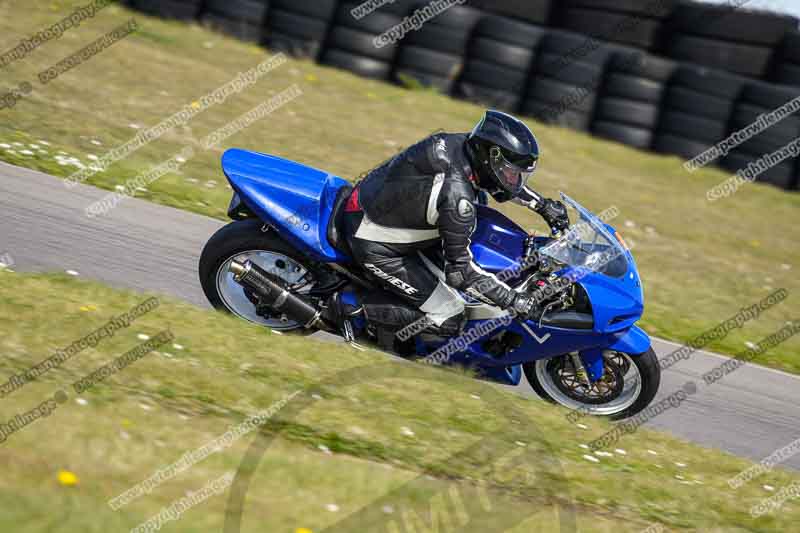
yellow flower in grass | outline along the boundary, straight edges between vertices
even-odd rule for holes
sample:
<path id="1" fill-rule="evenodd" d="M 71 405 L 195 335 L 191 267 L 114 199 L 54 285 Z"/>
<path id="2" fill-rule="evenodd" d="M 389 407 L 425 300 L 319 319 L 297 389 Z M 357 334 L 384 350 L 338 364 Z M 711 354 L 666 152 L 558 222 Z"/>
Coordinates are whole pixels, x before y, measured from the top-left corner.
<path id="1" fill-rule="evenodd" d="M 61 485 L 68 486 L 74 486 L 78 484 L 79 480 L 77 476 L 73 473 L 65 470 L 61 470 L 58 474 L 58 480 Z"/>
<path id="2" fill-rule="evenodd" d="M 295 533 L 313 533 L 312 531 L 306 528 L 300 528 L 296 529 Z"/>
<path id="3" fill-rule="evenodd" d="M 80 309 L 81 311 L 86 312 L 91 312 L 97 310 L 96 306 L 89 304 L 90 305 L 81 306 Z"/>

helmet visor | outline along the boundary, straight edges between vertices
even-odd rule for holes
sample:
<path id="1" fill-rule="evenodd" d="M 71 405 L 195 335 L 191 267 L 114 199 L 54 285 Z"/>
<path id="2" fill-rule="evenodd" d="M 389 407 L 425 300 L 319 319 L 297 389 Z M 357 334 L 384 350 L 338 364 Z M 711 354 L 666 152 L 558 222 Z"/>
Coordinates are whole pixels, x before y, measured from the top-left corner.
<path id="1" fill-rule="evenodd" d="M 514 195 L 519 194 L 527 182 L 530 177 L 534 174 L 536 166 L 536 160 L 531 161 L 529 166 L 523 167 L 510 162 L 504 155 L 499 147 L 492 147 L 490 151 L 490 163 L 492 170 L 503 188 Z"/>

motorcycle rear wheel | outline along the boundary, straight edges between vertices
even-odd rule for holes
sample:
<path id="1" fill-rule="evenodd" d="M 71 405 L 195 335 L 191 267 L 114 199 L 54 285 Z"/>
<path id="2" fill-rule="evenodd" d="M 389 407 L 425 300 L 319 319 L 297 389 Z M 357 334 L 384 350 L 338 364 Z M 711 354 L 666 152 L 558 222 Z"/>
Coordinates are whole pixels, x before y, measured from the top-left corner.
<path id="1" fill-rule="evenodd" d="M 313 275 L 307 265 L 308 260 L 298 253 L 272 230 L 263 231 L 264 225 L 259 220 L 249 219 L 230 223 L 216 232 L 206 244 L 201 255 L 199 266 L 200 281 L 205 294 L 211 305 L 217 309 L 233 314 L 251 322 L 279 331 L 288 331 L 302 329 L 301 324 L 281 316 L 265 317 L 258 314 L 255 306 L 245 293 L 244 288 L 233 280 L 233 276 L 229 271 L 230 264 L 234 259 L 240 262 L 250 260 L 269 273 L 275 281 L 285 287 L 301 283 L 306 283 L 305 288 L 292 292 L 296 294 L 302 294 L 314 285 Z"/>

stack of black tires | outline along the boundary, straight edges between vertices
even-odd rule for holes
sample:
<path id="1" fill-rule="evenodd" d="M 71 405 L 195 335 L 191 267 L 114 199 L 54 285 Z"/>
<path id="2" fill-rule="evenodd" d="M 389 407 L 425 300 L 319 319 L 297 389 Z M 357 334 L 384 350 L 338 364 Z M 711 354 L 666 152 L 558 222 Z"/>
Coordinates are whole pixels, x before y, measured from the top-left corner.
<path id="1" fill-rule="evenodd" d="M 735 104 L 738 100 L 746 79 L 737 76 L 695 65 L 681 64 L 676 70 L 670 81 L 663 103 L 656 136 L 653 148 L 659 152 L 679 155 L 687 159 L 692 159 L 726 137 L 730 118 Z"/>
<path id="2" fill-rule="evenodd" d="M 505 16 L 520 21 L 531 23 L 536 25 L 545 26 L 551 22 L 553 10 L 553 0 L 472 0 L 469 4 L 486 12 Z"/>
<path id="3" fill-rule="evenodd" d="M 214 29 L 245 41 L 254 42 L 261 42 L 264 24 L 270 0 L 206 0 L 205 6 L 201 19 L 204 24 Z"/>
<path id="4" fill-rule="evenodd" d="M 149 14 L 172 19 L 191 21 L 196 19 L 200 13 L 203 4 L 203 0 L 133 0 L 133 6 L 143 12 Z"/>
<path id="5" fill-rule="evenodd" d="M 447 94 L 451 93 L 454 85 L 462 70 L 468 42 L 473 29 L 482 15 L 481 11 L 470 7 L 455 5 L 428 20 L 418 29 L 407 34 L 400 42 L 400 46 L 392 78 L 397 82 L 407 86 L 416 86 L 431 87 Z M 421 9 L 430 9 L 430 2 L 420 2 L 414 6 L 411 16 Z"/>
<path id="6" fill-rule="evenodd" d="M 673 12 L 674 0 L 564 0 L 560 17 L 560 25 L 568 30 L 592 36 L 596 38 L 646 50 L 654 50 L 660 46 L 665 19 Z"/>
<path id="7" fill-rule="evenodd" d="M 380 10 L 356 19 L 353 9 L 358 3 L 342 3 L 339 7 L 321 59 L 321 63 L 345 69 L 368 78 L 388 80 L 392 70 L 398 45 L 391 43 L 378 46 L 376 40 L 383 32 L 399 23 L 403 19 L 399 16 Z"/>
<path id="8" fill-rule="evenodd" d="M 780 150 L 800 137 L 800 117 L 796 114 L 787 114 L 800 107 L 800 91 L 759 82 L 747 82 L 734 109 L 729 133 L 742 130 L 749 135 L 761 129 L 761 131 L 732 150 L 722 161 L 722 166 L 734 173 L 747 168 L 750 163 L 755 163 L 761 158 Z M 770 162 L 764 166 L 766 170 L 756 177 L 756 181 L 766 182 L 785 189 L 797 189 L 798 166 L 796 158 L 792 157 L 772 166 Z M 765 121 L 760 116 L 774 112 L 780 107 L 791 102 L 785 113 L 781 112 L 777 114 L 784 118 L 775 123 Z"/>
<path id="9" fill-rule="evenodd" d="M 555 124 L 583 131 L 588 130 L 592 120 L 599 89 L 602 84 L 607 62 L 614 48 L 582 35 L 568 32 L 551 31 L 542 40 L 536 64 L 528 81 L 522 108 L 522 112 L 550 124 Z"/>
<path id="10" fill-rule="evenodd" d="M 523 114 L 553 124 L 584 131 L 637 148 L 693 158 L 800 94 L 800 35 L 797 18 L 739 7 L 682 0 L 471 0 L 466 4 L 412 0 L 393 0 L 372 5 L 357 0 L 126 0 L 127 4 L 153 15 L 190 21 L 200 19 L 205 25 L 247 41 L 263 43 L 273 50 L 309 58 L 373 79 L 393 81 L 409 87 L 428 87 L 490 107 Z M 783 147 L 800 135 L 800 113 L 792 113 L 714 162 L 736 172 Z M 761 173 L 758 179 L 785 188 L 797 188 L 798 164 L 793 160 L 780 162 Z M 773 87 L 751 78 L 771 80 Z"/>
<path id="11" fill-rule="evenodd" d="M 536 57 L 539 45 L 546 32 L 544 28 L 519 22 L 512 19 L 499 16 L 487 15 L 478 23 L 468 47 L 466 63 L 455 92 L 458 96 L 473 102 L 503 110 L 513 111 L 519 108 L 524 90 Z"/>
<path id="12" fill-rule="evenodd" d="M 771 78 L 774 82 L 785 85 L 800 87 L 800 32 L 794 31 L 786 35 L 776 56 L 773 74 Z"/>
<path id="13" fill-rule="evenodd" d="M 275 50 L 285 52 L 298 57 L 307 57 L 316 59 L 320 53 L 338 4 L 338 0 L 315 0 L 311 1 L 291 0 L 271 0 L 265 31 L 265 44 Z"/>
<path id="14" fill-rule="evenodd" d="M 671 30 L 666 52 L 673 59 L 695 63 L 755 78 L 763 78 L 768 72 L 775 49 L 786 33 L 797 28 L 798 22 L 797 18 L 771 13 L 750 11 L 740 8 L 736 9 L 726 6 L 692 3 L 677 5 L 670 19 Z"/>
<path id="15" fill-rule="evenodd" d="M 662 59 L 632 49 L 613 53 L 608 68 L 592 126 L 592 133 L 640 149 L 648 149 L 652 146 L 659 119 L 667 84 L 677 67 L 677 63 Z"/>

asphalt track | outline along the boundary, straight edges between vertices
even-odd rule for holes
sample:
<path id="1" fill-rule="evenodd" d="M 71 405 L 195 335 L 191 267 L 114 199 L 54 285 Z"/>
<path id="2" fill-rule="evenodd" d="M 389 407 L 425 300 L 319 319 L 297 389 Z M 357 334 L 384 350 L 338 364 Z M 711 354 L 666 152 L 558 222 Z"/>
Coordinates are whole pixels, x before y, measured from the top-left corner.
<path id="1" fill-rule="evenodd" d="M 224 222 L 135 199 L 128 199 L 106 216 L 88 219 L 83 208 L 105 195 L 106 191 L 82 185 L 69 189 L 57 178 L 0 162 L 0 254 L 9 253 L 15 262 L 14 269 L 21 271 L 76 271 L 81 277 L 101 281 L 113 286 L 168 294 L 199 306 L 208 307 L 198 281 L 197 262 L 204 243 Z M 800 377 L 754 365 L 747 365 L 710 387 L 702 385 L 701 375 L 726 360 L 712 353 L 698 352 L 664 372 L 658 400 L 678 390 L 690 379 L 699 383 L 699 390 L 677 408 L 668 410 L 646 424 L 701 445 L 720 449 L 758 461 L 800 437 Z M 679 345 L 654 339 L 654 347 L 661 358 Z M 636 436 L 625 436 L 618 446 L 624 449 L 648 444 Z M 799 454 L 784 462 L 785 467 L 800 470 Z M 533 394 L 526 382 L 519 390 Z"/>

